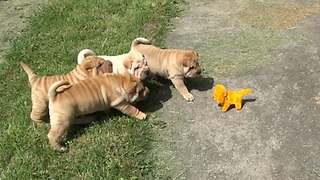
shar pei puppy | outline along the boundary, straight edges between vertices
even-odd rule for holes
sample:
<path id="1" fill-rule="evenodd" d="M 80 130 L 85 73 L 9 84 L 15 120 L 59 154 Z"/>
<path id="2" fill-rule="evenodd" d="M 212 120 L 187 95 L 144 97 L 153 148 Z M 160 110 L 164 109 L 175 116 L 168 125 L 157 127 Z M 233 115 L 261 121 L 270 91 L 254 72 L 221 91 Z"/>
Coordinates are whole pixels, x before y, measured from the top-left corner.
<path id="1" fill-rule="evenodd" d="M 130 52 L 124 54 L 113 56 L 101 55 L 97 56 L 110 61 L 111 61 L 113 65 L 113 73 L 118 73 L 122 74 L 128 72 L 134 75 L 138 78 L 142 80 L 143 80 L 148 76 L 149 70 L 144 55 L 137 51 L 128 51 Z M 87 55 L 96 55 L 94 54 L 96 53 L 89 49 L 84 49 L 79 52 L 77 59 L 78 64 L 80 64 Z M 150 44 L 150 41 L 146 39 L 143 40 L 139 39 L 135 39 L 131 44 L 131 46 L 135 46 L 138 44 Z"/>
<path id="2" fill-rule="evenodd" d="M 193 95 L 190 93 L 184 83 L 184 78 L 187 77 L 191 77 L 191 78 L 199 76 L 201 73 L 201 69 L 199 65 L 199 56 L 195 51 L 191 50 L 167 49 L 161 49 L 152 45 L 144 43 L 143 42 L 149 41 L 144 38 L 137 38 L 133 41 L 137 43 L 131 45 L 131 52 L 138 52 L 144 55 L 151 74 L 157 75 L 164 78 L 171 80 L 171 81 L 175 87 L 184 98 L 185 100 L 189 101 L 193 101 L 194 99 Z"/>
<path id="3" fill-rule="evenodd" d="M 65 133 L 71 124 L 76 124 L 89 123 L 91 122 L 80 122 L 76 117 L 93 113 L 99 111 L 103 111 L 110 108 L 114 108 L 129 116 L 142 120 L 146 118 L 146 114 L 130 104 L 133 102 L 146 99 L 149 91 L 138 78 L 129 73 L 120 74 L 112 73 L 107 73 L 102 75 L 90 78 L 82 81 L 76 84 L 71 85 L 66 81 L 59 81 L 54 83 L 50 88 L 48 93 L 49 99 L 49 111 L 51 128 L 47 136 L 50 144 L 53 149 L 61 151 L 65 151 L 65 146 L 61 145 L 61 138 Z"/>
<path id="4" fill-rule="evenodd" d="M 56 81 L 63 80 L 67 81 L 72 84 L 78 83 L 80 81 L 100 74 L 107 73 L 112 73 L 112 63 L 96 56 L 89 56 L 85 58 L 81 64 L 76 66 L 77 67 L 67 74 L 63 75 L 57 75 L 51 76 L 37 77 L 28 65 L 22 62 L 20 64 L 28 76 L 29 82 L 31 86 L 31 90 L 32 110 L 30 114 L 31 119 L 38 125 L 39 125 L 49 121 L 48 112 L 48 91 L 50 86 Z"/>

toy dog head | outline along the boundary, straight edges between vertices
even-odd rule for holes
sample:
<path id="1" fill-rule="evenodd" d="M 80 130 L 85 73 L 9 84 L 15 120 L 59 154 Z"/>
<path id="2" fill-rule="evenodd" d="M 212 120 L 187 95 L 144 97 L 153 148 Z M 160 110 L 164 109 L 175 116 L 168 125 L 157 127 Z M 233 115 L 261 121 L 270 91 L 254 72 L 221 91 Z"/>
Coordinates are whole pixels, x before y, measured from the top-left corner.
<path id="1" fill-rule="evenodd" d="M 213 99 L 217 101 L 218 103 L 223 104 L 227 95 L 228 94 L 226 89 L 223 85 L 219 84 L 215 86 L 213 95 Z"/>

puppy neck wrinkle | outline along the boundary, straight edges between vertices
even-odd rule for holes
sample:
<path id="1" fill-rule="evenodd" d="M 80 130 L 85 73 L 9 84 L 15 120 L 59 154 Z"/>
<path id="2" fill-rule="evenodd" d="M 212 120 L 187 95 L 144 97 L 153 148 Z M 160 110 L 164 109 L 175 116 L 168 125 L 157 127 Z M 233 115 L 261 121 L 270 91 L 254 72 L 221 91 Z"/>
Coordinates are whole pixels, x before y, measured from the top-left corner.
<path id="1" fill-rule="evenodd" d="M 87 78 L 89 76 L 86 74 L 82 72 L 86 72 L 78 65 L 77 68 L 75 68 L 72 72 L 71 70 L 70 75 L 71 73 L 75 75 L 74 76 L 80 80 L 83 80 Z M 78 70 L 81 69 L 81 71 Z"/>

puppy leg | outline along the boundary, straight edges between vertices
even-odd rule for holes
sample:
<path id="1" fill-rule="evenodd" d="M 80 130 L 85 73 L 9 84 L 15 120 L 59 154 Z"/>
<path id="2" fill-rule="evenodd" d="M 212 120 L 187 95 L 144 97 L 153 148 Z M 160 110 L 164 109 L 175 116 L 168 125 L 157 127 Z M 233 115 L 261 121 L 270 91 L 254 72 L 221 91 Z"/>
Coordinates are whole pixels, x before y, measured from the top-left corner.
<path id="1" fill-rule="evenodd" d="M 65 151 L 66 149 L 66 147 L 62 145 L 61 144 L 61 139 L 69 127 L 69 120 L 64 118 L 60 115 L 50 115 L 54 117 L 51 118 L 51 128 L 47 136 L 50 144 L 53 149 L 56 150 L 61 151 Z"/>
<path id="2" fill-rule="evenodd" d="M 33 121 L 35 123 L 39 126 L 44 125 L 42 124 L 47 123 L 49 122 L 48 101 L 47 101 L 42 98 L 37 97 L 39 96 L 33 95 L 32 96 L 32 110 L 30 114 L 30 117 Z"/>
<path id="3" fill-rule="evenodd" d="M 171 79 L 172 82 L 175 87 L 184 98 L 185 99 L 188 101 L 193 101 L 195 98 L 193 96 L 188 90 L 183 81 L 183 78 L 179 77 L 173 77 L 175 78 Z"/>
<path id="4" fill-rule="evenodd" d="M 122 101 L 121 103 L 113 107 L 116 109 L 129 116 L 142 120 L 146 119 L 147 115 L 146 114 L 142 112 L 138 109 L 127 102 L 126 101 Z"/>

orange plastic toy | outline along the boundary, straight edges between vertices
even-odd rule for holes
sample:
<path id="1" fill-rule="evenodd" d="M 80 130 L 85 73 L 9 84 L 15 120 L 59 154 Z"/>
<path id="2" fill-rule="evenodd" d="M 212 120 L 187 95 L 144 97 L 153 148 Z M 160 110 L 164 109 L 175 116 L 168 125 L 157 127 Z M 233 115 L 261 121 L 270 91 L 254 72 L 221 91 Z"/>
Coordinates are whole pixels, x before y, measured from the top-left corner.
<path id="1" fill-rule="evenodd" d="M 213 99 L 217 101 L 218 103 L 222 105 L 222 112 L 226 112 L 231 104 L 234 104 L 237 110 L 240 110 L 242 107 L 242 100 L 243 96 L 249 94 L 251 91 L 251 89 L 249 88 L 244 89 L 240 91 L 227 91 L 225 87 L 223 85 L 219 84 L 215 86 L 213 94 Z"/>

